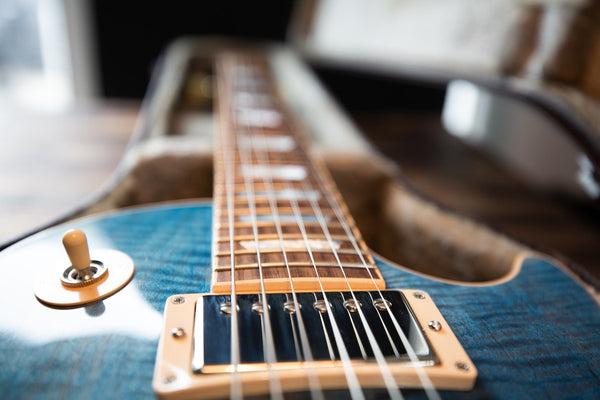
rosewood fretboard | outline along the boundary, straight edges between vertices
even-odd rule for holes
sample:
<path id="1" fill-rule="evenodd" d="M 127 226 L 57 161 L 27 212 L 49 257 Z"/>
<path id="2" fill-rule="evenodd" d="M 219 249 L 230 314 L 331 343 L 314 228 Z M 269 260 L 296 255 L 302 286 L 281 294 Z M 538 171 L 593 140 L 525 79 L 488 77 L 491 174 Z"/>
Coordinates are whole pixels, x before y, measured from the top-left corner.
<path id="1" fill-rule="evenodd" d="M 266 291 L 289 291 L 293 282 L 294 290 L 303 291 L 335 290 L 348 290 L 348 284 L 353 290 L 383 288 L 384 282 L 369 251 L 323 163 L 307 153 L 305 139 L 282 103 L 267 59 L 256 53 L 226 53 L 217 58 L 216 66 L 217 88 L 216 99 L 218 143 L 215 153 L 213 257 L 213 272 L 212 291 L 218 293 L 229 293 L 231 289 L 232 270 L 235 276 L 235 289 L 237 293 L 260 292 L 261 275 Z"/>

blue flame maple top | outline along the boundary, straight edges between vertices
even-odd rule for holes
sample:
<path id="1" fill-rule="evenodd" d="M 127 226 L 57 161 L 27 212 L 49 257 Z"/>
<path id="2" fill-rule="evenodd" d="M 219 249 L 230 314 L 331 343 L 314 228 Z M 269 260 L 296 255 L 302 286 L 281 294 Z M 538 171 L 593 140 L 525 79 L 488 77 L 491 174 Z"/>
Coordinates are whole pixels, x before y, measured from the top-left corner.
<path id="1" fill-rule="evenodd" d="M 20 398 L 62 399 L 67 398 L 153 398 L 151 384 L 165 298 L 175 293 L 209 292 L 211 273 L 211 203 L 191 203 L 141 208 L 76 220 L 40 233 L 10 247 L 0 254 L 0 295 L 2 307 L 0 313 L 0 396 L 5 399 Z M 590 295 L 569 276 L 546 259 L 531 257 L 523 259 L 519 274 L 503 284 L 484 286 L 453 285 L 419 275 L 379 259 L 377 263 L 389 288 L 413 288 L 428 291 L 480 372 L 475 387 L 470 392 L 442 392 L 444 398 L 548 399 L 553 398 L 600 399 L 600 315 L 598 305 Z M 75 227 L 86 230 L 91 248 L 114 248 L 129 254 L 135 262 L 136 272 L 133 281 L 120 292 L 102 302 L 83 308 L 60 310 L 45 307 L 37 301 L 27 278 L 53 260 L 68 262 L 59 242 L 64 231 Z M 425 397 L 420 390 L 405 391 L 405 397 Z M 380 398 L 382 392 L 372 391 L 369 396 Z"/>

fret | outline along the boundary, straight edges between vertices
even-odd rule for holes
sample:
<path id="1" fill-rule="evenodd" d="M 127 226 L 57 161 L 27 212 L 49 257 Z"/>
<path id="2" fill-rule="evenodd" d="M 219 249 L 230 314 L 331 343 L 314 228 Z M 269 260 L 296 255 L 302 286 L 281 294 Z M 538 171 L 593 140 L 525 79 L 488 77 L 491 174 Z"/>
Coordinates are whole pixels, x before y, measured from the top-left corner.
<path id="1" fill-rule="evenodd" d="M 253 182 L 254 192 L 267 192 L 271 187 L 275 191 L 286 191 L 290 190 L 300 192 L 318 191 L 318 182 L 311 178 L 304 182 L 274 182 L 270 185 L 265 184 L 262 180 Z M 236 183 L 233 187 L 233 191 L 237 196 L 241 193 L 246 193 L 246 187 L 244 183 Z M 214 190 L 215 194 L 221 193 L 225 196 L 226 191 L 224 183 L 215 182 Z M 309 187 L 305 189 L 304 184 L 309 184 Z M 311 179 L 315 182 L 311 186 Z M 215 178 L 217 178 L 219 174 L 215 174 Z"/>
<path id="2" fill-rule="evenodd" d="M 256 225 L 260 234 L 262 230 L 270 230 L 270 228 L 275 229 L 275 222 L 269 218 L 269 220 L 259 220 L 255 222 L 251 221 L 250 219 L 245 221 L 234 221 L 234 229 L 250 229 L 250 233 L 253 225 Z M 295 215 L 279 215 L 281 228 L 283 232 L 299 230 Z M 322 228 L 318 221 L 313 218 L 317 218 L 311 215 L 307 215 L 303 222 L 307 231 L 311 228 L 319 228 L 317 229 L 311 229 L 311 231 L 315 230 L 322 233 Z M 341 225 L 335 222 L 332 222 L 326 225 L 330 230 L 339 228 L 343 229 Z M 227 221 L 221 222 L 220 229 L 228 229 Z"/>
<path id="3" fill-rule="evenodd" d="M 220 117 L 219 130 L 227 139 L 227 145 L 215 158 L 214 193 L 215 216 L 214 220 L 213 291 L 226 294 L 231 288 L 232 259 L 237 287 L 243 281 L 242 290 L 259 290 L 259 260 L 263 273 L 262 277 L 268 291 L 284 288 L 289 275 L 298 279 L 298 290 L 319 290 L 320 278 L 326 290 L 346 290 L 349 283 L 353 288 L 384 288 L 384 281 L 329 175 L 323 170 L 323 164 L 314 162 L 312 157 L 306 150 L 305 138 L 297 129 L 279 97 L 267 63 L 263 58 L 247 53 L 237 61 L 235 55 L 225 55 L 219 59 L 217 66 L 219 93 L 217 106 Z M 234 163 L 226 168 L 233 172 L 230 188 L 225 185 L 225 160 Z M 233 203 L 232 238 L 230 234 L 227 195 Z M 298 225 L 299 219 L 307 238 Z M 276 221 L 280 225 L 281 233 L 277 230 Z"/>
<path id="4" fill-rule="evenodd" d="M 285 153 L 289 155 L 297 146 L 296 140 L 290 135 L 274 135 L 268 136 L 250 133 L 239 135 L 237 143 L 237 148 L 244 150 L 251 150 L 265 152 L 268 154 L 273 153 L 276 155 L 279 153 Z M 298 151 L 297 154 L 301 154 Z"/>
<path id="5" fill-rule="evenodd" d="M 263 92 L 247 91 L 239 91 L 234 94 L 233 100 L 235 107 L 252 107 L 267 108 L 275 106 L 276 101 L 272 95 Z"/>
<path id="6" fill-rule="evenodd" d="M 278 128 L 282 126 L 283 122 L 283 117 L 281 113 L 274 109 L 246 108 L 236 109 L 235 118 L 235 124 L 239 127 L 246 128 Z"/>
<path id="7" fill-rule="evenodd" d="M 272 210 L 267 203 L 264 207 L 259 207 L 257 203 L 255 206 L 255 215 L 258 221 L 266 221 L 264 220 L 274 221 L 276 217 L 272 214 Z M 282 207 L 277 208 L 278 213 L 281 221 L 296 223 L 296 218 L 294 214 L 294 210 L 290 207 Z M 300 218 L 304 221 L 314 222 L 317 217 L 309 202 L 306 207 L 298 207 Z M 246 208 L 237 207 L 234 212 L 235 221 L 247 222 L 251 223 L 252 221 L 250 210 Z M 328 207 L 324 207 L 320 210 L 327 221 L 335 218 L 335 212 Z M 227 213 L 222 213 L 219 221 L 226 224 L 228 215 Z"/>
<path id="8" fill-rule="evenodd" d="M 279 211 L 286 213 L 292 209 L 294 202 L 297 202 L 299 209 L 312 211 L 312 202 L 308 200 L 291 200 L 269 199 L 269 196 L 262 196 L 255 199 L 255 205 L 257 209 L 268 209 L 267 212 L 270 213 L 271 201 Z M 235 212 L 238 215 L 242 215 L 249 206 L 249 202 L 247 198 L 239 198 L 234 202 Z M 324 200 L 316 201 L 321 210 L 329 210 L 329 204 Z M 333 211 L 328 211 L 333 215 L 334 215 Z"/>
<path id="9" fill-rule="evenodd" d="M 308 184 L 311 188 L 318 187 L 318 181 L 313 178 L 314 177 L 310 177 L 302 181 L 292 181 L 276 179 L 273 179 L 271 184 L 274 190 L 282 190 L 289 189 L 302 190 L 304 184 Z M 267 191 L 268 185 L 264 183 L 263 179 L 248 179 L 248 181 L 252 183 L 255 191 Z M 245 182 L 243 178 L 239 178 L 235 180 L 235 187 L 234 185 L 235 192 L 242 192 L 246 190 Z"/>
<path id="10" fill-rule="evenodd" d="M 234 236 L 249 235 L 253 235 L 252 224 L 234 224 Z M 272 223 L 258 223 L 258 233 L 259 237 L 266 234 L 275 234 L 277 233 L 275 225 Z M 282 224 L 281 228 L 284 235 L 294 234 L 299 235 L 301 232 L 297 224 L 293 223 L 288 224 Z M 305 230 L 308 235 L 314 234 L 323 235 L 322 227 L 317 223 L 314 224 L 305 224 Z M 344 235 L 345 233 L 341 225 L 337 224 L 329 224 L 328 227 L 331 235 Z M 219 226 L 217 232 L 218 236 L 228 236 L 228 226 Z"/>
<path id="11" fill-rule="evenodd" d="M 276 248 L 263 248 L 259 246 L 261 254 L 282 254 L 279 243 Z M 234 256 L 243 255 L 249 255 L 256 256 L 256 248 L 252 249 L 243 249 L 234 251 Z M 285 254 L 300 253 L 304 253 L 308 254 L 307 248 L 294 248 L 296 247 L 287 248 L 284 246 Z M 329 253 L 333 256 L 333 252 L 331 248 L 318 248 L 310 246 L 311 253 Z M 353 255 L 359 255 L 353 248 L 347 249 L 338 249 L 336 249 L 336 254 Z M 225 250 L 214 255 L 217 257 L 221 257 L 230 256 L 229 247 Z M 361 252 L 364 257 L 368 256 Z"/>
<path id="12" fill-rule="evenodd" d="M 279 235 L 275 233 L 271 234 L 262 234 L 257 236 L 258 241 L 269 240 L 279 240 Z M 249 234 L 247 235 L 236 235 L 233 237 L 234 241 L 234 244 L 239 241 L 247 241 L 254 240 L 254 235 Z M 299 233 L 295 234 L 293 233 L 291 234 L 283 234 L 281 240 L 302 240 L 303 236 Z M 228 250 L 229 246 L 230 239 L 227 235 L 222 237 L 216 237 L 214 241 L 220 245 L 226 244 Z M 326 240 L 325 236 L 321 233 L 322 234 L 307 234 L 307 239 Z M 344 234 L 339 235 L 330 235 L 333 241 L 341 241 L 348 240 L 348 237 Z"/>
<path id="13" fill-rule="evenodd" d="M 330 273 L 333 270 L 339 270 L 340 266 L 336 262 L 332 263 L 328 262 L 316 262 L 315 265 L 322 270 L 329 270 Z M 345 263 L 342 268 L 367 270 L 368 269 L 374 270 L 376 267 L 372 265 L 365 265 L 361 263 Z M 269 269 L 275 269 L 286 268 L 285 264 L 281 262 L 266 262 L 261 264 L 262 268 Z M 292 267 L 309 268 L 313 268 L 312 262 L 292 261 L 294 262 L 288 262 L 288 266 Z M 257 263 L 250 263 L 246 264 L 238 264 L 235 268 L 236 271 L 243 270 L 257 270 L 258 268 Z M 218 266 L 214 268 L 214 272 L 229 272 L 230 270 L 229 266 Z"/>
<path id="14" fill-rule="evenodd" d="M 310 168 L 310 161 L 305 156 L 300 153 L 296 152 L 270 152 L 268 153 L 264 153 L 269 155 L 268 158 L 271 164 L 280 165 L 300 165 L 306 168 Z M 260 160 L 257 154 L 252 150 L 248 150 L 247 158 L 251 164 L 259 164 Z M 237 154 L 234 161 L 241 164 L 241 159 Z M 268 156 L 264 156 L 265 158 Z"/>
<path id="15" fill-rule="evenodd" d="M 378 275 L 380 271 L 375 267 L 366 268 L 362 266 L 353 268 L 352 266 L 345 267 L 345 273 L 347 280 L 342 278 L 338 267 L 316 265 L 318 276 L 315 272 L 315 268 L 312 264 L 301 266 L 292 265 L 288 270 L 285 266 L 276 267 L 266 266 L 263 272 L 263 278 L 268 281 L 267 291 L 286 292 L 291 291 L 288 274 L 294 279 L 294 286 L 296 291 L 320 291 L 320 282 L 328 291 L 340 291 L 348 289 L 348 284 L 355 290 L 372 290 L 376 287 L 383 290 L 385 286 L 383 279 L 371 280 L 371 275 Z M 240 282 L 239 293 L 260 293 L 260 282 L 255 268 L 235 269 L 235 279 Z M 225 271 L 217 270 L 213 276 L 212 292 L 217 293 L 229 293 L 231 274 L 229 270 Z"/>
<path id="16" fill-rule="evenodd" d="M 275 250 L 280 251 L 281 243 L 286 251 L 306 251 L 306 246 L 301 237 L 294 237 L 287 235 L 280 241 L 276 235 L 268 239 L 265 235 L 259 238 L 259 247 L 261 252 Z M 238 251 L 255 252 L 255 245 L 254 236 L 246 238 L 234 239 L 234 249 L 237 253 Z M 315 235 L 308 239 L 311 250 L 331 251 L 331 246 L 324 236 L 319 236 Z M 347 237 L 340 236 L 331 240 L 334 242 L 334 248 L 339 251 L 347 251 L 351 253 L 356 252 Z M 226 238 L 226 241 L 217 240 L 216 249 L 218 251 L 217 255 L 225 255 L 229 254 L 229 238 Z"/>
<path id="17" fill-rule="evenodd" d="M 284 264 L 285 260 L 281 252 L 275 252 L 271 253 L 261 252 L 260 257 L 261 264 L 276 263 Z M 337 265 L 337 260 L 333 252 L 322 252 L 316 251 L 312 253 L 313 259 L 318 262 L 333 264 Z M 299 262 L 310 263 L 311 259 L 309 253 L 305 252 L 285 252 L 289 263 Z M 257 255 L 256 252 L 249 254 L 234 255 L 235 265 L 252 264 L 256 265 L 257 261 Z M 342 265 L 349 264 L 361 264 L 361 260 L 358 254 L 353 252 L 352 254 L 338 253 L 338 257 Z M 231 255 L 215 255 L 216 267 L 230 267 Z"/>

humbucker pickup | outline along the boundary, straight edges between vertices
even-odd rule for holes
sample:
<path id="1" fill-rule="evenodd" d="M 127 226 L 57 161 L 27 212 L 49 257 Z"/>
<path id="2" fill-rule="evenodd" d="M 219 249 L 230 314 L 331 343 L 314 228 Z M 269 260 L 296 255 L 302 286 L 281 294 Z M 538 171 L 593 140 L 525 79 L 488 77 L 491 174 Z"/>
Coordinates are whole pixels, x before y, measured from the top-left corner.
<path id="1" fill-rule="evenodd" d="M 295 303 L 291 293 L 273 293 L 266 295 L 268 306 L 275 362 L 266 363 L 264 345 L 265 310 L 259 295 L 237 295 L 237 317 L 239 344 L 239 363 L 237 369 L 245 394 L 260 394 L 268 391 L 269 374 L 277 373 L 282 387 L 300 391 L 307 387 L 306 370 L 310 368 L 320 378 L 323 389 L 334 389 L 346 386 L 342 364 L 330 318 L 335 320 L 351 362 L 362 385 L 366 387 L 380 387 L 384 385 L 357 307 L 361 309 L 399 387 L 423 387 L 417 370 L 424 367 L 431 382 L 439 389 L 467 390 L 472 388 L 477 373 L 473 364 L 427 293 L 413 290 L 387 290 L 382 291 L 355 291 L 354 296 L 349 292 L 326 292 L 326 301 L 321 293 L 297 293 Z M 169 297 L 165 309 L 165 325 L 159 346 L 154 382 L 155 392 L 164 397 L 191 397 L 210 398 L 228 396 L 233 369 L 231 363 L 231 299 L 229 295 L 191 294 Z M 302 322 L 310 347 L 310 357 L 304 354 L 296 305 L 300 310 Z M 404 336 L 415 353 L 408 355 L 400 335 Z M 327 303 L 331 311 L 327 312 Z"/>

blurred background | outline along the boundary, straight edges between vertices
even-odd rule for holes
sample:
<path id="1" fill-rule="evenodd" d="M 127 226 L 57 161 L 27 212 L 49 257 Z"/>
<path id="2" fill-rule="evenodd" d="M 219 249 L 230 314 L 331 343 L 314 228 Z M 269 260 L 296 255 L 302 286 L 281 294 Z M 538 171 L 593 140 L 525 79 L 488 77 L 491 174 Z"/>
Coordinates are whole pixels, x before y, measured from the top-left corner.
<path id="1" fill-rule="evenodd" d="M 373 144 L 401 167 L 407 183 L 421 195 L 450 210 L 475 219 L 544 251 L 575 261 L 592 280 L 600 277 L 600 228 L 598 175 L 600 70 L 600 12 L 597 2 L 580 0 L 493 0 L 482 2 L 463 0 L 380 0 L 367 2 L 355 0 L 236 2 L 175 2 L 143 3 L 91 0 L 2 0 L 0 10 L 0 244 L 50 221 L 88 198 L 108 179 L 124 152 L 153 71 L 160 65 L 161 52 L 175 39 L 187 36 L 225 36 L 241 40 L 276 42 L 297 50 Z"/>

